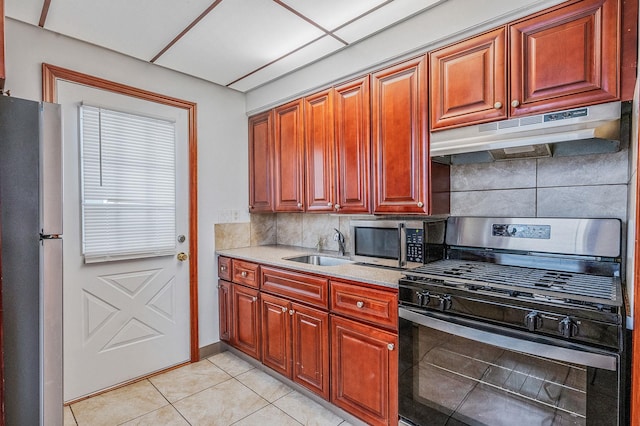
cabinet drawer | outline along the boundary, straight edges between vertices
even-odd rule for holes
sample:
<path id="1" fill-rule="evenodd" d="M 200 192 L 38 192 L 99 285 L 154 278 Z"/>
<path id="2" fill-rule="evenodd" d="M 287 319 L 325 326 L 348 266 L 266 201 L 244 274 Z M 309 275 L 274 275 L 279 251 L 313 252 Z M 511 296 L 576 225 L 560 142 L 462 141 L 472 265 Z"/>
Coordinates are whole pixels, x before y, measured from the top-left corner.
<path id="1" fill-rule="evenodd" d="M 373 289 L 331 280 L 331 311 L 339 314 L 371 322 L 387 328 L 396 329 L 398 324 L 398 298 L 397 293 L 393 292 Z"/>
<path id="2" fill-rule="evenodd" d="M 232 280 L 233 282 L 256 288 L 259 288 L 259 265 L 249 262 L 233 259 L 232 262 Z"/>
<path id="3" fill-rule="evenodd" d="M 296 301 L 298 301 L 327 309 L 328 307 L 328 280 L 326 279 L 268 267 L 262 267 L 261 271 L 262 280 L 261 289 L 274 294 L 284 296 Z"/>
<path id="4" fill-rule="evenodd" d="M 223 256 L 218 256 L 218 275 L 219 279 L 225 280 L 227 281 L 231 281 L 231 259 Z"/>

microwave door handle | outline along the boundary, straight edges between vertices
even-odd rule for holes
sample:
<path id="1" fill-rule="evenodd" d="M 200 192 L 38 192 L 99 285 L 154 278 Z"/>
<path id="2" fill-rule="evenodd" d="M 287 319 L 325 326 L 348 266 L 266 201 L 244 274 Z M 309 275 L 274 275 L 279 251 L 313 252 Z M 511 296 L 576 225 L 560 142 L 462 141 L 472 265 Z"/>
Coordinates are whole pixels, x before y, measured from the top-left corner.
<path id="1" fill-rule="evenodd" d="M 406 228 L 404 223 L 399 223 L 398 228 L 399 235 L 398 264 L 399 268 L 405 267 L 407 262 L 406 241 Z"/>

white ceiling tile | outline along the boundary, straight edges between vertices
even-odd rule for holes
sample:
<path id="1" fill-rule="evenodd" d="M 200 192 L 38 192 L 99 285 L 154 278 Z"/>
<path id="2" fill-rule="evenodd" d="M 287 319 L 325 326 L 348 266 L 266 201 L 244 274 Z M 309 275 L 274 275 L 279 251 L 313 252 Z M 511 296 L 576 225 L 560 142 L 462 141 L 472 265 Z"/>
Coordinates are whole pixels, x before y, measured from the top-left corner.
<path id="1" fill-rule="evenodd" d="M 443 0 L 395 0 L 388 4 L 335 32 L 338 37 L 350 43 L 355 42 L 402 20 L 426 9 L 437 3 L 441 3 Z"/>
<path id="2" fill-rule="evenodd" d="M 38 25 L 38 24 L 42 10 L 43 4 L 42 0 L 4 0 L 5 12 L 5 16 L 34 25 Z"/>
<path id="3" fill-rule="evenodd" d="M 205 18 L 155 62 L 158 64 L 212 81 L 226 85 L 247 74 L 322 36 L 322 31 L 270 0 L 234 0 L 221 2 L 215 10 Z"/>
<path id="4" fill-rule="evenodd" d="M 213 0 L 182 0 L 178 2 L 174 0 L 52 0 L 45 28 L 57 32 L 145 60 L 150 60 L 163 48 L 181 32 L 211 4 Z"/>
<path id="5" fill-rule="evenodd" d="M 326 36 L 288 56 L 229 86 L 234 89 L 241 91 L 247 91 L 267 82 L 329 54 L 330 54 L 340 49 L 345 46 L 334 38 L 329 36 Z"/>
<path id="6" fill-rule="evenodd" d="M 388 0 L 350 0 L 345 2 L 344 0 L 326 0 L 320 1 L 298 0 L 283 0 L 283 2 L 324 28 L 330 31 L 382 4 Z"/>

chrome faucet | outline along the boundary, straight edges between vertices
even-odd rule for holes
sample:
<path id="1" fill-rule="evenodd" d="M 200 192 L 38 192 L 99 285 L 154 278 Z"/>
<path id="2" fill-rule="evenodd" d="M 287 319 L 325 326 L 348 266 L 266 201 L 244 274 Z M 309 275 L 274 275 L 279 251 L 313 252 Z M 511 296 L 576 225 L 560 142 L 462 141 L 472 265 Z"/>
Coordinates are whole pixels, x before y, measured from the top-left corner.
<path id="1" fill-rule="evenodd" d="M 339 254 L 342 256 L 346 255 L 345 254 L 345 238 L 344 236 L 338 229 L 334 228 L 335 232 L 336 232 L 333 237 L 334 241 L 338 241 L 339 250 Z"/>

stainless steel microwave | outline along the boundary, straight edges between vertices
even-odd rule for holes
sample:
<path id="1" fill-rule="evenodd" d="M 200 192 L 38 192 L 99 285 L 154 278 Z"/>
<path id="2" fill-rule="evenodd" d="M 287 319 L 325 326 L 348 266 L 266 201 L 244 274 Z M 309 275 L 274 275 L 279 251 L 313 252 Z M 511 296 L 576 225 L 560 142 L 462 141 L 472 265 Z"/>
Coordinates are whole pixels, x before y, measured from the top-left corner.
<path id="1" fill-rule="evenodd" d="M 445 220 L 426 221 L 416 220 L 351 220 L 350 225 L 351 244 L 350 251 L 352 260 L 368 264 L 406 269 L 416 267 L 435 259 L 442 258 L 444 247 L 444 236 Z"/>

